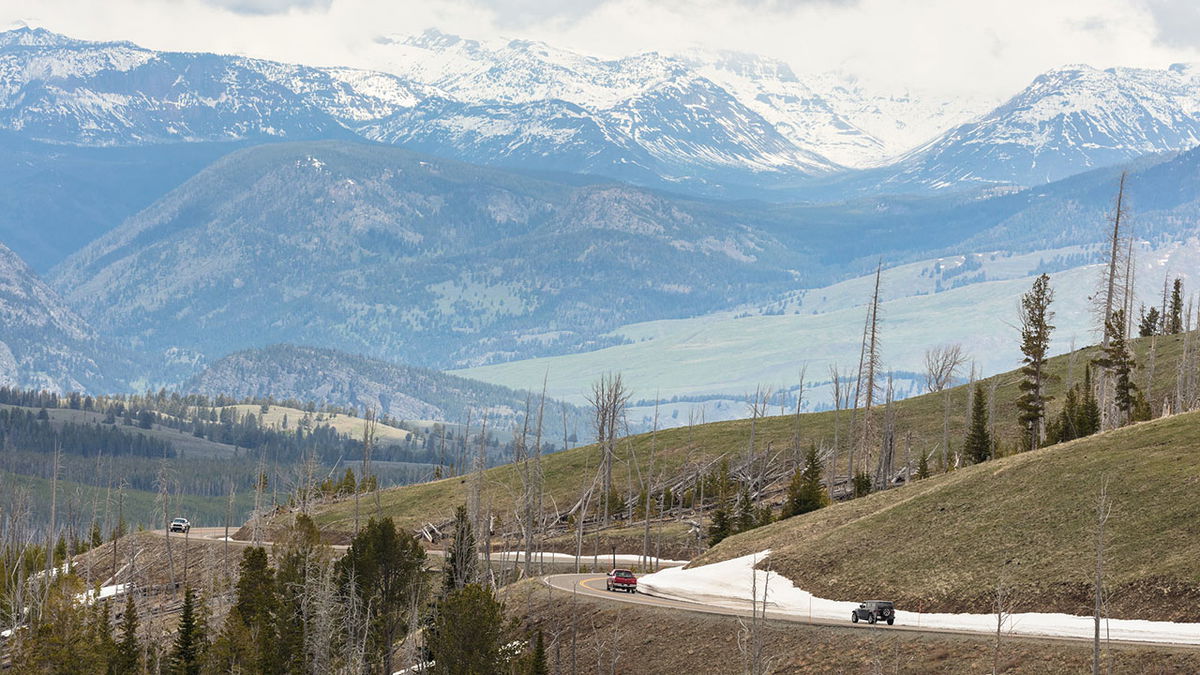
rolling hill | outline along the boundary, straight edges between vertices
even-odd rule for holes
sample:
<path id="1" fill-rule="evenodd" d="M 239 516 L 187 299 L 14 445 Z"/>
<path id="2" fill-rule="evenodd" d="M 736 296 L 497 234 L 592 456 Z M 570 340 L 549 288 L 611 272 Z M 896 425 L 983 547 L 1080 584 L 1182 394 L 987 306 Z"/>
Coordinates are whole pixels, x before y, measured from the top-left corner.
<path id="1" fill-rule="evenodd" d="M 850 414 L 830 411 L 802 414 L 684 426 L 655 433 L 635 435 L 618 444 L 615 454 L 614 484 L 625 500 L 637 495 L 648 475 L 656 493 L 665 485 L 675 485 L 676 498 L 698 476 L 713 468 L 721 457 L 728 459 L 735 472 L 750 461 L 784 463 L 797 461 L 800 449 L 814 443 L 823 448 L 841 476 L 845 474 Z M 927 394 L 894 403 L 897 437 L 902 440 L 896 451 L 896 467 L 916 466 L 920 452 L 927 454 L 933 467 L 942 463 L 943 403 L 949 401 L 948 429 L 952 447 L 948 463 L 953 463 L 953 449 L 960 446 L 966 423 L 967 386 L 958 386 L 940 394 Z M 383 491 L 380 498 L 384 513 L 395 518 L 399 526 L 415 528 L 427 522 L 447 521 L 456 506 L 465 502 L 470 480 L 456 477 Z M 601 458 L 597 446 L 590 445 L 547 456 L 543 462 L 547 500 L 558 517 L 563 518 L 592 482 Z M 1191 345 L 1184 360 L 1184 335 L 1134 340 L 1134 347 L 1144 365 L 1153 341 L 1155 373 L 1149 395 L 1152 410 L 1160 411 L 1164 400 L 1174 397 L 1177 374 L 1195 366 L 1196 350 Z M 987 391 L 994 389 L 993 420 L 1002 455 L 1014 452 L 1017 430 L 1015 402 L 1020 378 L 1015 370 L 982 381 Z M 1082 381 L 1084 364 L 1097 355 L 1094 347 L 1050 359 L 1048 393 L 1061 402 L 1065 389 Z M 496 512 L 510 515 L 520 490 L 519 474 L 512 465 L 488 470 L 483 478 Z M 343 533 L 350 524 L 352 504 L 336 502 L 323 506 L 314 517 L 333 537 Z M 1148 372 L 1140 371 L 1137 382 L 1145 382 Z M 1061 403 L 1051 403 L 1051 414 L 1056 414 Z M 1040 451 L 1019 457 L 1038 458 Z M 1194 345 L 1195 333 L 1186 338 Z M 753 456 L 749 444 L 754 439 Z"/>
<path id="2" fill-rule="evenodd" d="M 770 567 L 819 597 L 844 600 L 884 596 L 916 611 L 975 612 L 994 603 L 997 583 L 1003 583 L 1016 603 L 1015 611 L 1046 611 L 1090 615 L 1095 571 L 1096 501 L 1104 484 L 1114 507 L 1106 527 L 1105 580 L 1109 617 L 1177 621 L 1194 621 L 1190 606 L 1200 594 L 1200 577 L 1195 564 L 1200 536 L 1200 502 L 1193 499 L 1200 463 L 1192 440 L 1200 436 L 1200 412 L 1188 412 L 977 465 L 783 521 L 732 537 L 707 553 L 698 564 L 771 549 Z"/>

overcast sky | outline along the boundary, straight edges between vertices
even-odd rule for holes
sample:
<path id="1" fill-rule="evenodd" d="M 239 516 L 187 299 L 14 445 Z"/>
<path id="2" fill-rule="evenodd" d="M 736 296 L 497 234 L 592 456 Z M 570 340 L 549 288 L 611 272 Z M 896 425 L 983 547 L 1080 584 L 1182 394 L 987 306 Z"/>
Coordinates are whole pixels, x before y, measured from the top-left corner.
<path id="1" fill-rule="evenodd" d="M 85 39 L 129 40 L 151 48 L 235 53 L 309 64 L 373 67 L 383 63 L 379 36 L 414 33 L 430 27 L 475 38 L 529 38 L 596 55 L 613 56 L 648 50 L 671 52 L 697 47 L 752 51 L 786 59 L 798 73 L 839 70 L 878 86 L 899 86 L 948 94 L 968 93 L 999 97 L 1014 93 L 1042 70 L 1069 63 L 1087 63 L 1101 67 L 1120 65 L 1161 68 L 1177 61 L 1200 61 L 1200 0 L 101 0 L 1 0 L 0 27 L 30 24 Z"/>

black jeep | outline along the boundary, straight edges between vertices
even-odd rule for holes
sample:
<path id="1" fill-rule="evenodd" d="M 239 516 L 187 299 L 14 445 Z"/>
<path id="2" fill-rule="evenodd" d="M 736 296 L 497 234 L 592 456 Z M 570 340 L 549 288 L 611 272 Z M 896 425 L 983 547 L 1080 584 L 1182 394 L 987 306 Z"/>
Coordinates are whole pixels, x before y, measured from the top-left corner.
<path id="1" fill-rule="evenodd" d="M 878 621 L 883 620 L 889 625 L 894 624 L 894 606 L 892 601 L 884 601 L 873 600 L 860 603 L 858 608 L 853 611 L 851 621 L 856 624 L 860 619 L 866 620 L 869 624 L 874 624 Z"/>

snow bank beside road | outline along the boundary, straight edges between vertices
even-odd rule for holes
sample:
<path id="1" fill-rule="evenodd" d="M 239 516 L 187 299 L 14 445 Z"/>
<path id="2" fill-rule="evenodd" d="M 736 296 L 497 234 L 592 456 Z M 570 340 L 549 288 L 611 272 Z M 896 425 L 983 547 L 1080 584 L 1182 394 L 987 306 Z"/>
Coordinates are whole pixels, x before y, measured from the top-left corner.
<path id="1" fill-rule="evenodd" d="M 768 615 L 798 617 L 849 622 L 851 613 L 858 603 L 821 599 L 795 587 L 790 580 L 776 573 L 753 569 L 769 555 L 770 550 L 692 569 L 670 568 L 639 579 L 639 592 L 661 597 L 728 608 L 749 610 L 752 596 L 762 601 L 765 591 Z M 1181 623 L 1141 620 L 1107 619 L 1101 624 L 1102 636 L 1115 640 L 1183 644 L 1200 644 L 1200 623 Z M 1007 633 L 1037 636 L 1092 638 L 1093 617 L 1050 613 L 1019 613 L 1006 616 L 1003 630 Z M 896 623 L 908 626 L 995 633 L 996 614 L 968 614 L 920 613 L 897 610 Z"/>

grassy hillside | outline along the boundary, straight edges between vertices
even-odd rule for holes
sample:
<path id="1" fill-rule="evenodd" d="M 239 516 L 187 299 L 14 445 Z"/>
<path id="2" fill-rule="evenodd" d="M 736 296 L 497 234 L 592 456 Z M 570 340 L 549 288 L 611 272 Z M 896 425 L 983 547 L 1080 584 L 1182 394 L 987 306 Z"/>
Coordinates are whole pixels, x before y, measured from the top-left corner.
<path id="1" fill-rule="evenodd" d="M 1106 528 L 1105 579 L 1112 617 L 1195 621 L 1195 601 L 1200 598 L 1200 501 L 1200 457 L 1195 448 L 1200 434 L 1200 411 L 1147 422 L 1076 441 L 973 466 L 753 530 L 724 541 L 697 562 L 704 563 L 771 548 L 770 565 L 802 587 L 823 597 L 847 600 L 886 596 L 915 611 L 991 612 L 997 582 L 1008 585 L 1020 609 L 1088 614 L 1091 610 L 1095 558 L 1096 501 L 1105 481 L 1114 507 Z"/>
<path id="2" fill-rule="evenodd" d="M 218 443 L 158 424 L 152 424 L 150 429 L 143 429 L 138 426 L 125 425 L 118 422 L 117 428 L 132 434 L 139 434 L 153 439 L 169 442 L 180 456 L 195 457 L 226 458 L 235 456 L 236 449 L 230 445 Z M 104 423 L 105 414 L 100 412 L 65 408 L 48 408 L 47 413 L 50 422 L 57 427 L 66 423 L 99 425 Z M 0 404 L 0 408 L 33 409 L 15 405 Z"/>
<path id="3" fill-rule="evenodd" d="M 299 409 L 275 405 L 269 406 L 266 414 L 261 414 L 261 406 L 257 405 L 238 404 L 230 407 L 234 408 L 241 415 L 252 413 L 259 416 L 262 424 L 267 427 L 282 429 L 292 428 L 309 413 Z M 317 419 L 317 423 L 330 426 L 339 433 L 357 439 L 362 437 L 365 422 L 363 418 L 334 413 L 318 414 L 313 412 L 313 417 Z M 380 444 L 401 443 L 405 441 L 412 435 L 409 431 L 378 423 L 375 428 L 375 437 Z M 288 426 L 284 426 L 285 415 Z"/>
<path id="4" fill-rule="evenodd" d="M 752 421 L 737 420 L 637 435 L 619 443 L 613 483 L 625 494 L 636 494 L 640 489 L 640 476 L 652 476 L 656 490 L 666 480 L 694 472 L 725 455 L 733 462 L 747 455 Z M 832 411 L 795 416 L 787 415 L 759 420 L 754 433 L 756 453 L 790 459 L 797 428 L 802 447 L 814 442 L 832 448 L 837 420 L 841 448 L 837 454 L 839 470 L 844 471 L 850 413 Z M 462 476 L 434 482 L 389 489 L 381 494 L 382 509 L 402 526 L 415 527 L 425 522 L 449 519 L 455 506 L 465 502 L 468 480 Z M 914 464 L 919 453 L 934 453 L 942 440 L 943 394 L 921 396 L 896 403 L 898 444 L 896 462 L 901 466 L 909 456 Z M 601 455 L 594 444 L 548 456 L 543 460 L 548 510 L 566 512 L 593 480 Z M 985 388 L 995 384 L 994 422 L 1003 455 L 1017 447 L 1018 431 L 1015 403 L 1020 375 L 1012 370 L 984 381 Z M 1155 338 L 1155 375 L 1151 393 L 1151 409 L 1161 411 L 1163 398 L 1174 391 L 1175 377 L 1183 346 L 1183 335 Z M 1085 364 L 1096 355 L 1096 348 L 1087 348 L 1050 360 L 1048 393 L 1056 398 L 1049 412 L 1056 413 L 1067 387 L 1082 380 Z M 486 497 L 503 520 L 510 520 L 515 499 L 520 493 L 520 477 L 511 465 L 486 471 Z M 958 386 L 945 394 L 950 402 L 950 435 L 952 448 L 960 446 L 965 429 L 967 386 Z M 317 514 L 320 525 L 334 532 L 347 531 L 353 520 L 353 502 L 345 501 L 328 504 Z M 1151 338 L 1133 341 L 1139 364 L 1146 364 Z M 1146 370 L 1136 374 L 1138 384 L 1146 381 Z M 911 453 L 905 453 L 905 439 L 911 439 Z"/>

